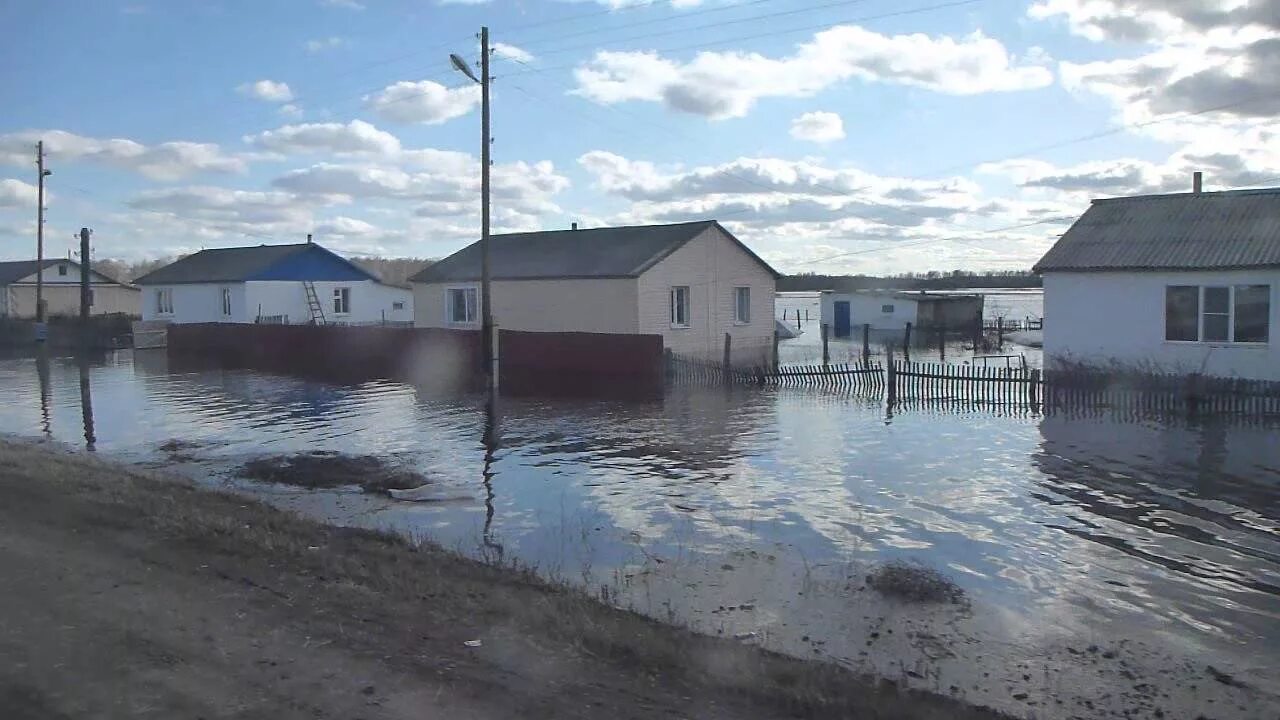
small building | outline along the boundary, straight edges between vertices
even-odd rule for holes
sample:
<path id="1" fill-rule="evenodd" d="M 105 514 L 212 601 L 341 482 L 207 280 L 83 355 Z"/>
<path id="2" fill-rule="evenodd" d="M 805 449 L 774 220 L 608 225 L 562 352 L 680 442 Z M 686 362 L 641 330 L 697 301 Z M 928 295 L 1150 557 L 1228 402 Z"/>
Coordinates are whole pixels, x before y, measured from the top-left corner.
<path id="1" fill-rule="evenodd" d="M 832 337 L 843 338 L 859 332 L 864 325 L 869 325 L 871 331 L 903 331 L 909 322 L 913 327 L 932 328 L 946 328 L 957 331 L 970 330 L 981 321 L 985 298 L 979 294 L 934 293 L 881 290 L 842 292 L 827 290 L 821 293 L 821 323 L 828 326 Z"/>
<path id="2" fill-rule="evenodd" d="M 385 284 L 374 274 L 313 242 L 296 244 L 212 249 L 203 250 L 146 274 L 135 281 L 143 288 L 142 320 L 179 323 L 363 324 L 410 323 L 413 318 L 413 299 L 410 289 Z"/>
<path id="3" fill-rule="evenodd" d="M 42 291 L 47 317 L 66 316 L 78 316 L 80 311 L 81 265 L 72 259 L 44 259 L 39 265 L 35 260 L 0 262 L 0 315 L 15 318 L 34 318 L 36 313 L 37 266 L 43 285 Z M 98 271 L 90 269 L 90 312 L 94 315 L 115 314 L 138 315 L 141 291 L 138 287 L 120 282 Z"/>
<path id="4" fill-rule="evenodd" d="M 662 335 L 667 350 L 690 357 L 721 359 L 725 335 L 731 335 L 732 362 L 738 365 L 771 364 L 775 326 L 774 307 L 777 272 L 714 220 L 671 224 L 520 233 L 491 236 L 491 291 L 495 326 L 501 329 L 540 332 L 576 332 Z M 415 324 L 421 327 L 479 328 L 483 310 L 480 304 L 481 250 L 478 241 L 411 277 L 415 299 Z"/>
<path id="5" fill-rule="evenodd" d="M 1280 349 L 1271 330 L 1280 324 L 1280 306 L 1274 294 L 1280 283 L 1280 187 L 1275 189 L 1185 193 L 1096 200 L 1033 268 L 1043 275 L 1045 312 L 1044 345 L 1047 366 L 1077 363 L 1280 381 Z"/>

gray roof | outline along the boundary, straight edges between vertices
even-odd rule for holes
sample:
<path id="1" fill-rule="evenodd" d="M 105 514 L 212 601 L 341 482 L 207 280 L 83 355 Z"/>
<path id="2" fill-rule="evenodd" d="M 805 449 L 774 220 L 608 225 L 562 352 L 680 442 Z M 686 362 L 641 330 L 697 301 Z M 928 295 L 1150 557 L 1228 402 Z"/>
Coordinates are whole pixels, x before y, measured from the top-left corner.
<path id="1" fill-rule="evenodd" d="M 24 260 L 20 261 L 10 261 L 0 262 L 0 286 L 11 284 L 36 273 L 37 261 L 33 260 Z M 66 263 L 78 267 L 78 263 L 72 259 L 56 258 L 47 258 L 42 261 L 43 268 L 48 268 L 62 263 Z M 91 275 L 95 275 L 117 284 L 126 285 L 92 267 L 90 271 Z"/>
<path id="2" fill-rule="evenodd" d="M 696 236 L 711 228 L 718 228 L 771 273 L 777 273 L 713 219 L 686 223 L 518 233 L 491 236 L 490 257 L 492 278 L 499 280 L 617 278 L 638 276 Z M 481 277 L 481 245 L 477 241 L 411 277 L 412 282 L 427 283 L 476 281 Z"/>
<path id="3" fill-rule="evenodd" d="M 135 284 L 169 284 L 223 282 L 239 282 L 256 275 L 283 259 L 307 247 L 303 244 L 296 244 L 210 249 L 205 249 L 150 272 L 134 280 Z"/>
<path id="4" fill-rule="evenodd" d="M 1238 269 L 1262 267 L 1280 267 L 1280 188 L 1145 196 L 1096 200 L 1034 267 L 1036 272 L 1059 271 Z"/>

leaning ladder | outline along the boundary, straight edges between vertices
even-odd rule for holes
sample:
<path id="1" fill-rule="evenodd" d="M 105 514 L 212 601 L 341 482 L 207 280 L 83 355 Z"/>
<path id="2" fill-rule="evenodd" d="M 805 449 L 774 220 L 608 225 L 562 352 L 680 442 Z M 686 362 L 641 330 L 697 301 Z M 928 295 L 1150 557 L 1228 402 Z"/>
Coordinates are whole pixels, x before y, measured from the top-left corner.
<path id="1" fill-rule="evenodd" d="M 309 308 L 311 315 L 311 320 L 313 324 L 322 325 L 326 324 L 322 306 L 318 298 L 313 281 L 304 281 L 304 287 Z"/>

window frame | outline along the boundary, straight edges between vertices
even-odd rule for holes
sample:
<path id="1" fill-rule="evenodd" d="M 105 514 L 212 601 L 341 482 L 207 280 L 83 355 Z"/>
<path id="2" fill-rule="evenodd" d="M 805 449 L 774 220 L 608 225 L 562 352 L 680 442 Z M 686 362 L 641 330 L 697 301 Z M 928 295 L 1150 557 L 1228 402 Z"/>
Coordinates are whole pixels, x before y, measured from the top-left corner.
<path id="1" fill-rule="evenodd" d="M 686 285 L 671 286 L 669 292 L 670 328 L 675 329 L 687 329 L 691 327 L 691 287 Z M 678 299 L 683 295 L 683 303 Z M 683 313 L 683 321 L 678 320 Z M 682 309 L 682 313 L 677 311 Z"/>
<path id="2" fill-rule="evenodd" d="M 155 306 L 157 315 L 173 315 L 174 313 L 172 288 L 156 288 L 155 295 Z"/>
<path id="3" fill-rule="evenodd" d="M 894 314 L 896 310 L 896 304 L 882 304 L 881 309 L 881 314 Z"/>
<path id="4" fill-rule="evenodd" d="M 68 269 L 67 264 L 63 263 L 58 265 L 58 277 L 64 277 L 68 275 Z"/>
<path id="5" fill-rule="evenodd" d="M 479 315 L 479 294 L 477 288 L 473 286 L 449 286 L 445 288 L 444 318 L 446 325 L 461 326 L 473 326 L 477 324 Z M 455 320 L 454 311 L 456 305 L 454 301 L 455 293 L 461 293 L 464 320 Z"/>
<path id="6" fill-rule="evenodd" d="M 1270 345 L 1272 334 L 1271 310 L 1274 300 L 1273 284 L 1265 282 L 1221 282 L 1205 284 L 1181 283 L 1164 284 L 1164 295 L 1162 299 L 1163 330 L 1163 342 L 1170 344 L 1185 345 L 1232 346 L 1266 348 Z M 1236 295 L 1237 289 L 1243 287 L 1267 287 L 1268 313 L 1266 317 L 1266 332 L 1267 340 L 1259 341 L 1235 340 L 1237 307 Z M 1193 287 L 1197 289 L 1196 340 L 1183 340 L 1169 339 L 1168 334 L 1169 313 L 1168 302 L 1168 291 L 1175 287 Z M 1205 340 L 1205 319 L 1206 315 L 1226 317 L 1227 326 L 1227 340 Z M 1210 289 L 1224 289 L 1228 291 L 1226 313 L 1206 312 L 1206 291 Z"/>
<path id="7" fill-rule="evenodd" d="M 749 325 L 751 322 L 751 286 L 735 286 L 733 289 L 733 315 L 735 325 Z M 744 292 L 746 303 L 742 305 L 740 297 Z M 745 309 L 745 315 L 741 312 Z"/>
<path id="8" fill-rule="evenodd" d="M 333 288 L 333 315 L 347 315 L 351 314 L 351 288 L 348 286 L 337 286 Z"/>
<path id="9" fill-rule="evenodd" d="M 392 301 L 392 311 L 399 310 L 405 310 L 405 305 L 404 301 Z"/>

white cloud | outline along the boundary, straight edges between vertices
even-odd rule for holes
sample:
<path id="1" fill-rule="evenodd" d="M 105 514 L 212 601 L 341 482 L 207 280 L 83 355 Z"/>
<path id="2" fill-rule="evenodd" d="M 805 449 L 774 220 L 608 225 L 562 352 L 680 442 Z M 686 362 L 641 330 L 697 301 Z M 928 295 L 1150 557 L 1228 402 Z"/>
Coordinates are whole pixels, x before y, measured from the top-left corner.
<path id="1" fill-rule="evenodd" d="M 127 203 L 131 208 L 158 213 L 179 220 L 198 223 L 208 229 L 219 233 L 248 234 L 274 233 L 295 234 L 312 224 L 312 211 L 309 202 L 290 193 L 271 191 L 250 191 L 211 186 L 191 186 L 141 192 Z"/>
<path id="2" fill-rule="evenodd" d="M 791 121 L 790 134 L 793 138 L 819 143 L 825 143 L 843 139 L 845 135 L 843 124 L 841 117 L 834 113 L 822 111 L 815 111 L 802 114 Z"/>
<path id="3" fill-rule="evenodd" d="M 1095 41 L 1171 42 L 1220 29 L 1232 31 L 1250 27 L 1280 31 L 1280 16 L 1274 0 L 1042 0 L 1028 8 L 1028 15 L 1035 19 L 1064 18 L 1074 33 Z"/>
<path id="4" fill-rule="evenodd" d="M 534 60 L 535 56 L 529 52 L 516 46 L 500 42 L 493 44 L 493 51 L 496 56 L 512 60 L 517 62 L 528 63 Z"/>
<path id="5" fill-rule="evenodd" d="M 266 102 L 277 102 L 282 103 L 291 101 L 294 96 L 287 83 L 264 79 L 250 83 L 246 83 L 237 87 L 237 92 L 241 95 Z"/>
<path id="6" fill-rule="evenodd" d="M 38 189 L 37 187 L 15 179 L 0 179 L 0 208 L 29 207 L 35 207 L 37 203 Z"/>
<path id="7" fill-rule="evenodd" d="M 918 34 L 887 36 L 848 24 L 823 30 L 786 57 L 772 58 L 757 53 L 733 52 L 702 52 L 686 63 L 668 59 L 653 52 L 600 51 L 588 62 L 574 71 L 578 86 L 574 92 L 599 103 L 609 104 L 630 100 L 662 102 L 670 108 L 715 119 L 745 116 L 758 99 L 770 97 L 809 97 L 834 84 L 851 78 L 921 87 L 938 92 L 961 95 L 1033 89 L 1052 84 L 1052 72 L 1037 65 L 1019 65 L 1001 43 L 978 32 L 959 38 Z"/>
<path id="8" fill-rule="evenodd" d="M 401 123 L 441 124 L 449 120 L 466 114 L 480 102 L 480 88 L 474 84 L 456 88 L 450 88 L 432 81 L 409 82 L 403 81 L 389 86 L 378 92 L 364 98 L 365 104 L 383 119 Z"/>
<path id="9" fill-rule="evenodd" d="M 0 135 L 0 162 L 13 165 L 27 166 L 32 162 L 35 143 L 42 139 L 50 159 L 68 162 L 84 161 L 132 170 L 154 180 L 175 180 L 200 172 L 244 172 L 248 166 L 242 158 L 225 155 L 216 144 L 175 141 L 149 146 L 127 139 L 101 139 L 82 136 L 59 130 L 31 130 Z"/>
<path id="10" fill-rule="evenodd" d="M 365 9 L 365 5 L 355 0 L 320 0 L 321 6 L 340 8 L 351 10 L 361 11 Z"/>
<path id="11" fill-rule="evenodd" d="M 335 36 L 331 36 L 326 38 L 321 38 L 308 40 L 303 47 L 310 53 L 318 53 L 343 47 L 347 45 L 347 41 L 341 37 Z"/>
<path id="12" fill-rule="evenodd" d="M 298 105 L 292 103 L 288 103 L 279 107 L 278 112 L 281 115 L 287 118 L 294 119 L 300 118 L 304 113 L 303 109 Z"/>
<path id="13" fill-rule="evenodd" d="M 317 123 L 288 125 L 253 136 L 245 136 L 244 141 L 262 150 L 288 154 L 316 153 L 341 155 L 370 154 L 393 155 L 401 151 L 401 143 L 395 136 L 361 120 L 354 120 L 346 124 L 338 123 Z"/>

